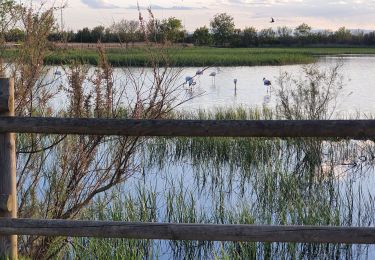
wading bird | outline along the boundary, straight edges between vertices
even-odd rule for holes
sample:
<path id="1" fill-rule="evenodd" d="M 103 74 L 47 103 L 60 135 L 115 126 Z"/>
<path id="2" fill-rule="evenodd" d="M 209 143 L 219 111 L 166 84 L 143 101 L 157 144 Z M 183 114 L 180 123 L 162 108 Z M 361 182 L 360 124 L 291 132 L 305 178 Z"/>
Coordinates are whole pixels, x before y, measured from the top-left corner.
<path id="1" fill-rule="evenodd" d="M 185 79 L 184 85 L 187 84 L 189 85 L 189 87 L 196 85 L 196 82 L 195 82 L 193 77 L 189 76 L 186 76 Z"/>
<path id="2" fill-rule="evenodd" d="M 266 87 L 267 87 L 267 94 L 268 92 L 268 87 L 270 87 L 272 85 L 270 80 L 269 80 L 265 78 L 263 78 L 263 82 Z"/>
<path id="3" fill-rule="evenodd" d="M 203 75 L 203 70 L 199 69 L 196 71 L 196 75 Z"/>
<path id="4" fill-rule="evenodd" d="M 216 72 L 212 72 L 208 75 L 214 78 L 211 80 L 213 80 L 213 84 L 215 84 L 215 82 Z"/>

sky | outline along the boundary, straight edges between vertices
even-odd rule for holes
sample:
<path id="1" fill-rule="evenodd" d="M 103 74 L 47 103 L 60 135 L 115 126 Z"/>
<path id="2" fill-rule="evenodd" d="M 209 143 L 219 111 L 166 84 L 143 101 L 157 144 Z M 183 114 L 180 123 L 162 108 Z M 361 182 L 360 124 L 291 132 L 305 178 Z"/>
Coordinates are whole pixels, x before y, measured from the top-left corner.
<path id="1" fill-rule="evenodd" d="M 143 15 L 147 19 L 146 7 L 151 6 L 155 17 L 159 19 L 167 18 L 172 16 L 181 19 L 187 31 L 193 32 L 195 28 L 205 25 L 209 28 L 209 22 L 215 14 L 225 12 L 233 17 L 237 28 L 243 28 L 247 26 L 253 26 L 259 29 L 282 26 L 295 27 L 302 23 L 307 23 L 315 29 L 326 29 L 335 30 L 343 26 L 349 29 L 375 30 L 375 0 L 344 0 L 338 1 L 320 0 L 201 0 L 139 0 L 139 5 L 142 9 Z M 138 19 L 137 0 L 60 0 L 67 2 L 67 7 L 63 12 L 63 22 L 66 29 L 76 30 L 85 27 L 91 28 L 98 25 L 108 26 L 115 21 L 123 19 Z M 273 24 L 269 23 L 271 16 L 277 21 Z"/>

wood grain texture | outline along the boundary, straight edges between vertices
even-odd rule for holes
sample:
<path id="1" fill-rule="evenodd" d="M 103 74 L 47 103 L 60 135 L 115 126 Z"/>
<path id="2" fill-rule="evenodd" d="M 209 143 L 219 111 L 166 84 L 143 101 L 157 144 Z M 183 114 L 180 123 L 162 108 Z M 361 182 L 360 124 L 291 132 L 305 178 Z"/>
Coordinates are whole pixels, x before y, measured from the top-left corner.
<path id="1" fill-rule="evenodd" d="M 0 117 L 0 132 L 34 133 L 57 134 L 77 134 L 100 135 L 150 136 L 214 136 L 221 137 L 225 136 L 230 137 L 320 137 L 327 138 L 331 137 L 352 138 L 362 139 L 375 137 L 375 120 L 298 120 L 294 121 L 286 120 L 148 120 L 116 119 L 60 118 L 29 117 L 25 118 L 19 117 Z"/>
<path id="2" fill-rule="evenodd" d="M 17 208 L 16 185 L 16 163 L 15 140 L 15 134 L 7 132 L 0 133 L 0 193 L 3 199 L 4 208 L 0 212 L 0 219 L 15 218 L 17 217 Z M 13 79 L 0 78 L 0 104 L 0 116 L 10 117 L 14 116 L 14 83 Z M 13 235 L 6 236 L 0 236 L 0 257 L 6 256 L 16 260 L 17 256 L 17 236 Z"/>
<path id="3" fill-rule="evenodd" d="M 323 226 L 278 226 L 256 225 L 233 225 L 211 224 L 189 224 L 155 223 L 119 222 L 109 221 L 89 221 L 55 220 L 15 219 L 0 219 L 0 234 L 7 235 L 11 234 L 24 235 L 57 236 L 117 238 L 146 239 L 189 240 L 228 241 L 280 242 L 326 243 L 375 244 L 375 227 L 345 227 Z"/>

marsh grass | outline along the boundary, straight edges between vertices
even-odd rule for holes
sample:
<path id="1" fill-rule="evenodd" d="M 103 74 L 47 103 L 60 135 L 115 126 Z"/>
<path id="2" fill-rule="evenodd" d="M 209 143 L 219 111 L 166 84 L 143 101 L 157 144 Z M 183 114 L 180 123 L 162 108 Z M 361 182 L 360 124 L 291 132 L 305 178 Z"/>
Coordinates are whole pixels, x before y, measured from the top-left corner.
<path id="1" fill-rule="evenodd" d="M 87 219 L 185 223 L 254 224 L 299 225 L 368 226 L 374 226 L 375 222 L 374 192 L 372 188 L 375 183 L 373 172 L 375 146 L 372 141 L 332 140 L 309 139 L 309 142 L 293 139 L 235 138 L 151 138 L 143 147 L 143 175 L 136 178 L 117 190 L 95 201 L 85 213 Z M 290 259 L 317 258 L 322 259 L 343 258 L 352 259 L 365 256 L 372 247 L 355 245 L 328 244 L 284 243 L 208 242 L 190 241 L 158 241 L 115 239 L 86 239 L 73 239 L 71 251 L 78 255 L 78 248 L 82 247 L 87 248 L 85 258 L 97 258 L 101 256 L 116 257 L 123 259 L 165 258 L 184 259 L 270 259 L 277 258 Z M 203 111 L 175 114 L 181 118 L 261 119 L 275 116 L 270 111 L 262 109 L 250 110 L 244 108 L 230 109 L 221 108 L 216 111 Z"/>
<path id="2" fill-rule="evenodd" d="M 160 65 L 187 66 L 245 66 L 268 65 L 305 64 L 315 62 L 318 56 L 333 55 L 358 54 L 375 54 L 375 48 L 236 48 L 232 49 L 224 48 L 206 48 L 200 47 L 186 48 L 171 47 L 162 49 L 167 56 L 169 64 L 162 63 L 166 61 L 160 60 Z M 87 63 L 93 65 L 98 65 L 100 60 L 98 53 L 94 50 L 84 49 L 54 49 L 45 59 L 45 64 L 54 65 L 70 64 L 73 62 Z M 106 50 L 109 63 L 113 66 L 151 66 L 149 57 L 147 51 L 143 48 L 128 48 L 126 49 L 110 49 Z M 17 55 L 17 51 L 13 50 L 6 50 L 4 54 L 5 58 L 9 59 Z M 156 47 L 155 52 L 160 50 Z"/>

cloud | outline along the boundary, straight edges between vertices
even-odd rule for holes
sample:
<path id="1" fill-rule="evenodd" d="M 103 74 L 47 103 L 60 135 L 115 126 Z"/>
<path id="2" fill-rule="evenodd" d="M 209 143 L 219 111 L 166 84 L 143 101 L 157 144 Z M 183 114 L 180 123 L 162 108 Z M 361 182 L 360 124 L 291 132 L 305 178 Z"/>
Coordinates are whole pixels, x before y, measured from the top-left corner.
<path id="1" fill-rule="evenodd" d="M 112 9 L 119 8 L 118 6 L 111 4 L 108 3 L 104 0 L 81 0 L 81 2 L 85 4 L 91 8 L 96 9 Z"/>
<path id="2" fill-rule="evenodd" d="M 152 10 L 178 10 L 176 11 L 183 10 L 181 11 L 188 10 L 194 10 L 203 9 L 207 9 L 207 7 L 200 7 L 182 6 L 176 6 L 166 7 L 158 5 L 151 5 L 147 7 L 141 6 L 139 7 L 142 11 L 142 9 L 146 9 L 151 7 Z M 129 9 L 137 9 L 139 8 L 136 6 L 132 5 L 127 8 Z"/>

